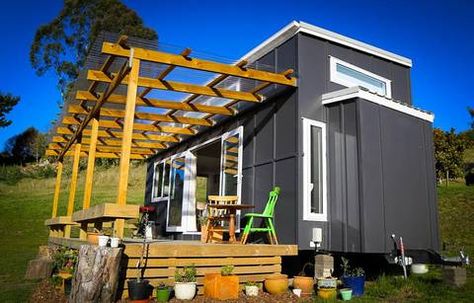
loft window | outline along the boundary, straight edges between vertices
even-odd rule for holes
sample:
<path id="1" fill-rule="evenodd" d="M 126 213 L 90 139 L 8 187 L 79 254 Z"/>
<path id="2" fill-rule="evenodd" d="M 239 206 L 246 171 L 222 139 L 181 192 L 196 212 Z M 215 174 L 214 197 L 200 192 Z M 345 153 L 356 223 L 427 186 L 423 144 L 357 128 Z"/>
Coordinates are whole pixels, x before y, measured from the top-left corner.
<path id="1" fill-rule="evenodd" d="M 303 148 L 304 152 L 303 157 L 303 219 L 310 221 L 327 221 L 327 199 L 326 160 L 326 123 L 303 118 Z"/>
<path id="2" fill-rule="evenodd" d="M 330 81 L 347 87 L 360 86 L 384 96 L 391 98 L 391 81 L 385 78 L 353 65 L 331 56 L 330 59 Z"/>

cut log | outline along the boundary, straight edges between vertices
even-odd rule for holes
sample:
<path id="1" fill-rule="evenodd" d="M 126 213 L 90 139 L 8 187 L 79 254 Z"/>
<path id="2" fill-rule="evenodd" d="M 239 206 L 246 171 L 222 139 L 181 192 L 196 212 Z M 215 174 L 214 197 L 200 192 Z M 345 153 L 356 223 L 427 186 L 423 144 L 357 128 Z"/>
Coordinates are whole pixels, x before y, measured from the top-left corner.
<path id="1" fill-rule="evenodd" d="M 49 278 L 51 276 L 53 268 L 53 261 L 46 257 L 40 257 L 42 258 L 37 258 L 33 260 L 29 261 L 25 277 L 26 280 L 32 280 Z"/>
<path id="2" fill-rule="evenodd" d="M 79 302 L 83 303 L 102 302 L 115 302 L 116 295 L 119 279 L 120 265 L 123 249 L 121 248 L 115 248 L 101 247 L 89 245 L 82 245 L 79 252 L 77 268 L 72 285 L 72 290 L 70 295 L 69 302 Z"/>

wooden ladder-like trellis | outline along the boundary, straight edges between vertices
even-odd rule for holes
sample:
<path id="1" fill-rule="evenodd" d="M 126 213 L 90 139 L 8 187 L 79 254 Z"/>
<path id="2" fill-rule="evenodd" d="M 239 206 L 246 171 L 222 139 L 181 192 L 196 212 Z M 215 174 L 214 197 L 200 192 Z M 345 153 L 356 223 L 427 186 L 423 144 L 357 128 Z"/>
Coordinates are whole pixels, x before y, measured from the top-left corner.
<path id="1" fill-rule="evenodd" d="M 93 223 L 99 228 L 104 221 L 113 221 L 115 235 L 123 237 L 125 219 L 138 218 L 138 206 L 126 204 L 130 159 L 144 159 L 199 132 L 195 126 L 204 127 L 212 127 L 215 123 L 212 117 L 221 116 L 232 116 L 238 114 L 232 107 L 239 102 L 261 103 L 265 97 L 258 93 L 273 84 L 293 87 L 297 84 L 291 68 L 279 74 L 246 67 L 248 63 L 244 60 L 231 65 L 189 57 L 192 50 L 186 49 L 179 54 L 174 54 L 140 48 L 132 48 L 127 45 L 127 36 L 121 36 L 117 43 L 104 42 L 101 50 L 107 57 L 99 70 L 87 70 L 87 78 L 90 82 L 88 89 L 76 91 L 75 96 L 78 103 L 66 106 L 64 115 L 46 152 L 46 156 L 56 156 L 58 161 L 56 183 L 53 201 L 52 218 L 45 222 L 51 229 L 50 236 L 70 238 L 71 225 L 81 224 L 81 239 L 85 239 L 88 223 Z M 95 158 L 120 158 L 119 171 L 119 181 L 115 203 L 107 203 L 90 207 L 95 162 Z M 204 85 L 199 85 L 166 80 L 167 76 L 177 67 L 213 73 L 217 75 L 213 80 Z M 73 157 L 69 196 L 66 216 L 57 216 L 63 166 L 63 159 L 67 156 Z M 80 157 L 88 157 L 82 210 L 73 213 Z M 254 80 L 256 84 L 250 91 L 238 91 L 215 86 L 231 77 Z M 153 90 L 163 90 L 191 94 L 181 102 L 148 98 L 147 94 Z M 167 66 L 156 78 L 140 77 L 140 65 L 144 61 Z M 205 96 L 229 99 L 228 103 L 222 106 L 217 106 L 193 103 L 199 96 Z M 111 74 L 109 70 L 118 58 L 126 58 L 125 62 L 117 72 Z M 205 113 L 204 117 L 198 118 L 177 115 L 177 111 Z M 159 114 L 140 111 L 137 107 L 167 109 L 165 113 Z M 126 95 L 115 93 L 120 85 L 126 86 Z M 99 84 L 106 85 L 102 92 L 96 92 Z M 139 92 L 138 87 L 144 88 Z"/>

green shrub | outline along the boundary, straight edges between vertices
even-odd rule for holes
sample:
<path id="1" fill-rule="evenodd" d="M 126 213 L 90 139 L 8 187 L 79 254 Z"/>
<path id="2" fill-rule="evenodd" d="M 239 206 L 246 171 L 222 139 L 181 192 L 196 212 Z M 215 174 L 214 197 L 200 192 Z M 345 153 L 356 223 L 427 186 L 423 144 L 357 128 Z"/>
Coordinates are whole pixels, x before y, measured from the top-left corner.
<path id="1" fill-rule="evenodd" d="M 176 269 L 175 274 L 175 281 L 178 282 L 196 282 L 196 277 L 195 277 L 197 272 L 195 267 L 194 264 L 193 265 L 187 266 L 186 266 L 180 270 L 179 268 Z"/>

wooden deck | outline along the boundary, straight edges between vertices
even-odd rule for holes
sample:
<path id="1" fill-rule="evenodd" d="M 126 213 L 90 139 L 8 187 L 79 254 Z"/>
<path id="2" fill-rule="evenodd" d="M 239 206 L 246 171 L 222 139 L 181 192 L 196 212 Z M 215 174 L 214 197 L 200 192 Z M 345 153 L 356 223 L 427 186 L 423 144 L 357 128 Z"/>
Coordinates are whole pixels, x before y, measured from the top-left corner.
<path id="1" fill-rule="evenodd" d="M 219 272 L 222 265 L 234 265 L 234 273 L 238 275 L 242 284 L 250 280 L 260 282 L 268 275 L 281 272 L 282 256 L 294 256 L 298 254 L 298 249 L 296 245 L 243 244 L 205 244 L 198 241 L 161 241 L 150 243 L 148 248 L 144 276 L 154 287 L 160 282 L 173 283 L 175 270 L 184 266 L 194 264 L 197 269 L 197 281 L 199 293 L 202 293 L 203 278 L 205 273 Z M 142 251 L 142 243 L 135 243 L 125 242 L 124 256 L 128 257 L 123 295 L 127 294 L 126 288 L 128 279 L 134 279 L 137 275 L 136 265 Z M 77 248 L 86 243 L 78 239 L 51 238 L 49 243 Z"/>

